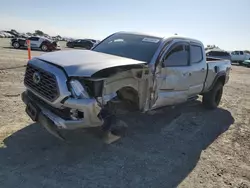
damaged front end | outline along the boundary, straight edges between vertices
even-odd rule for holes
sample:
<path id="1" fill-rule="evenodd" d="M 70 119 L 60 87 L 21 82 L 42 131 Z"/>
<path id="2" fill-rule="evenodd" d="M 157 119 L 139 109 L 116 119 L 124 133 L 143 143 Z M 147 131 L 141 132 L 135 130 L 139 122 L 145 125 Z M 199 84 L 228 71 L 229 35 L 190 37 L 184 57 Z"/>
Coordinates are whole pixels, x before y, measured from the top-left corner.
<path id="1" fill-rule="evenodd" d="M 97 72 L 90 77 L 84 77 L 74 76 L 68 77 L 63 74 L 62 70 L 46 62 L 31 60 L 28 65 L 25 76 L 24 83 L 27 89 L 26 91 L 22 93 L 22 100 L 27 106 L 26 111 L 33 121 L 38 122 L 46 128 L 50 133 L 59 138 L 63 139 L 58 130 L 64 129 L 68 130 L 72 130 L 80 128 L 98 127 L 103 125 L 104 121 L 101 113 L 107 103 L 117 97 L 118 91 L 126 99 L 133 99 L 134 96 L 126 92 L 132 91 L 123 89 L 126 88 L 132 89 L 138 93 L 138 98 L 144 99 L 138 103 L 140 109 L 144 109 L 145 104 L 142 102 L 147 95 L 147 85 L 146 81 L 149 74 L 148 68 L 144 65 L 134 65 L 118 67 L 114 67 L 102 70 Z M 40 80 L 34 80 L 39 75 L 41 76 Z M 33 83 L 36 81 L 40 81 L 40 83 Z M 54 97 L 52 100 L 49 98 Z"/>

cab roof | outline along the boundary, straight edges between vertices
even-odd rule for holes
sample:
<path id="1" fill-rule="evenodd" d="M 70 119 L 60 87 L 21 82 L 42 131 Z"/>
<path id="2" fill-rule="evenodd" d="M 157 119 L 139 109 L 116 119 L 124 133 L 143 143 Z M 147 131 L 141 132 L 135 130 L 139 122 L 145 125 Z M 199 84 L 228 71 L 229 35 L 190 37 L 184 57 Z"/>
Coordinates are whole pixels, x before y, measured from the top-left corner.
<path id="1" fill-rule="evenodd" d="M 120 31 L 121 32 L 116 32 L 119 33 L 131 34 L 138 35 L 143 35 L 147 36 L 154 37 L 164 40 L 179 39 L 188 40 L 194 42 L 203 44 L 202 43 L 202 42 L 196 39 L 183 36 L 177 35 L 165 35 L 150 33 L 136 32 Z"/>

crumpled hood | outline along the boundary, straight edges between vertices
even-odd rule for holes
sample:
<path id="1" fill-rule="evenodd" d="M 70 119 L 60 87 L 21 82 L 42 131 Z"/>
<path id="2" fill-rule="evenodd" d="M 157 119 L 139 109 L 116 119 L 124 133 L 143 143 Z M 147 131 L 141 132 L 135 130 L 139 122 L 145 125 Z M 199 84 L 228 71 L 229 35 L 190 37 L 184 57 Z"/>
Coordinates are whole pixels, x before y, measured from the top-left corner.
<path id="1" fill-rule="evenodd" d="M 120 66 L 130 65 L 145 64 L 146 62 L 134 60 L 132 59 L 116 56 L 89 50 L 67 50 L 63 51 L 53 52 L 43 54 L 35 58 L 45 61 L 46 61 L 59 66 L 63 68 L 69 76 L 77 76 L 90 77 L 95 73 L 101 70 L 108 68 Z"/>

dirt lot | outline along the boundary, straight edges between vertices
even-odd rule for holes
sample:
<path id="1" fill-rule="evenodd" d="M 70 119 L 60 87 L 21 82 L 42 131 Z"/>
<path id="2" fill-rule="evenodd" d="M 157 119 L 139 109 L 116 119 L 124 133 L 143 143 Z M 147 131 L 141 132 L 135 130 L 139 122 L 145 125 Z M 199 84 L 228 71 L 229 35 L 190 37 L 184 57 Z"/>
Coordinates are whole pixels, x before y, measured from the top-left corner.
<path id="1" fill-rule="evenodd" d="M 128 115 L 127 122 L 129 126 L 127 136 L 118 142 L 108 146 L 102 143 L 97 137 L 82 131 L 71 132 L 66 135 L 68 143 L 61 142 L 52 136 L 41 126 L 32 122 L 24 112 L 24 106 L 20 99 L 20 94 L 23 89 L 23 75 L 26 68 L 7 69 L 5 68 L 25 65 L 27 61 L 27 50 L 14 50 L 9 47 L 9 40 L 0 39 L 0 162 L 0 187 L 50 187 L 131 187 L 135 188 L 156 187 L 189 187 L 193 188 L 210 187 L 225 187 L 250 188 L 250 80 L 250 69 L 233 65 L 229 84 L 225 88 L 222 103 L 216 111 L 208 111 L 203 109 L 199 101 L 180 106 L 173 109 L 169 108 L 162 109 L 149 114 L 134 114 Z M 40 51 L 32 51 L 33 56 L 40 55 Z"/>

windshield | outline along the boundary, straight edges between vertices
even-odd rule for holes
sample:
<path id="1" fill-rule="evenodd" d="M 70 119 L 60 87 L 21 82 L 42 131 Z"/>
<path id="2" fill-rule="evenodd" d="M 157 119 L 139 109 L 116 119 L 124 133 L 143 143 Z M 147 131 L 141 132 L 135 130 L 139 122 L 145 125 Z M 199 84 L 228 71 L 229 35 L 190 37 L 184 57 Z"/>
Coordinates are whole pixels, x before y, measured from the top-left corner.
<path id="1" fill-rule="evenodd" d="M 133 59 L 146 62 L 150 62 L 161 41 L 161 38 L 153 37 L 144 35 L 130 34 L 121 33 L 117 33 L 117 34 L 112 35 L 103 41 L 92 50 L 95 51 L 109 54 L 124 57 Z"/>

